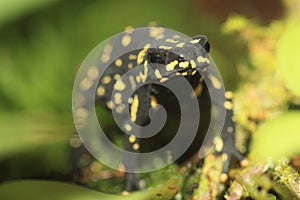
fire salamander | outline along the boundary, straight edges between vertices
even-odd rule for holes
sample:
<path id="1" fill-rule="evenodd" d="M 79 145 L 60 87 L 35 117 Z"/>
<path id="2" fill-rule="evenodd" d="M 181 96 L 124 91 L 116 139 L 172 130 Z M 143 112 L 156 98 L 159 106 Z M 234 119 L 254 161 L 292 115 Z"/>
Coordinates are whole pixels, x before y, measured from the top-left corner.
<path id="1" fill-rule="evenodd" d="M 213 64 L 209 54 L 210 46 L 206 36 L 200 35 L 188 39 L 176 34 L 166 33 L 165 29 L 160 27 L 148 27 L 147 39 L 140 41 L 135 41 L 135 29 L 128 27 L 119 39 L 118 43 L 106 44 L 100 57 L 99 62 L 110 64 L 98 82 L 91 81 L 100 74 L 97 66 L 90 67 L 87 72 L 87 77 L 82 80 L 79 86 L 83 93 L 89 90 L 93 84 L 97 84 L 96 95 L 96 106 L 102 105 L 121 116 L 126 112 L 126 105 L 128 105 L 131 122 L 141 126 L 144 126 L 150 123 L 149 110 L 151 107 L 155 109 L 158 104 L 163 106 L 166 111 L 167 115 L 165 126 L 161 129 L 159 133 L 151 138 L 139 138 L 132 134 L 124 134 L 124 150 L 132 152 L 146 152 L 149 147 L 155 150 L 162 147 L 172 140 L 179 126 L 181 118 L 180 117 L 181 112 L 178 100 L 173 92 L 167 88 L 159 84 L 147 84 L 135 90 L 130 98 L 126 99 L 123 97 L 124 93 L 135 88 L 138 83 L 144 82 L 149 79 L 157 80 L 162 83 L 174 80 L 180 76 L 186 79 L 194 91 L 189 98 L 196 98 L 199 104 L 199 108 L 201 116 L 197 134 L 192 143 L 185 153 L 176 161 L 180 163 L 186 160 L 198 151 L 202 143 L 209 128 L 209 123 L 213 113 L 211 109 L 212 100 L 210 95 L 210 91 L 219 91 L 224 88 L 222 82 L 210 67 Z M 222 153 L 226 158 L 224 164 L 222 176 L 220 177 L 221 181 L 226 181 L 230 161 L 233 156 L 240 161 L 240 165 L 245 165 L 248 161 L 235 149 L 235 124 L 233 118 L 233 111 L 232 92 L 228 91 L 222 93 L 224 97 L 216 100 L 218 105 L 226 111 L 223 129 L 221 136 L 212 137 L 212 141 L 217 142 L 215 146 L 216 151 Z M 125 191 L 131 191 L 140 187 L 135 173 L 126 173 L 126 180 Z M 120 56 L 113 60 L 110 59 L 115 49 L 126 48 L 138 42 L 142 44 L 142 48 L 134 50 Z M 118 81 L 126 72 L 137 66 L 142 66 L 140 70 L 130 75 L 122 81 Z M 128 160 L 125 156 L 124 161 L 124 169 L 138 164 L 136 160 Z M 122 126 L 129 133 L 131 133 L 132 127 L 125 117 Z M 188 136 L 189 130 L 184 131 Z M 160 45 L 153 45 L 155 43 Z"/>

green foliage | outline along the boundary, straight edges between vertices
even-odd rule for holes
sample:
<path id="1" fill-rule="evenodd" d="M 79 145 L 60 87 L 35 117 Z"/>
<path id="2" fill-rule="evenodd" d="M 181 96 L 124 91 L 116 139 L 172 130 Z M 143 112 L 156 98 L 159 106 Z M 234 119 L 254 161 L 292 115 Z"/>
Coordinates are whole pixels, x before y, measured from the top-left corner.
<path id="1" fill-rule="evenodd" d="M 278 62 L 279 72 L 282 77 L 287 88 L 296 96 L 300 97 L 300 81 L 299 76 L 300 78 L 299 56 L 300 48 L 299 43 L 300 45 L 300 25 L 299 21 L 290 20 L 284 33 L 280 39 L 277 46 L 277 58 Z"/>
<path id="2" fill-rule="evenodd" d="M 178 188 L 176 179 L 171 179 L 163 185 L 158 186 L 154 188 L 145 191 L 135 192 L 125 196 L 108 194 L 95 191 L 71 184 L 59 182 L 43 181 L 36 181 L 32 180 L 11 182 L 6 183 L 0 186 L 0 198 L 2 199 L 37 200 L 41 199 L 46 200 L 50 200 L 54 199 L 59 200 L 87 200 L 85 199 L 94 200 L 104 199 L 111 200 L 149 200 L 165 200 L 172 199 L 176 195 Z"/>
<path id="3" fill-rule="evenodd" d="M 251 144 L 251 148 L 250 157 L 255 160 L 265 160 L 271 157 L 275 161 L 283 158 L 290 157 L 296 153 L 300 152 L 299 137 L 299 130 L 298 125 L 299 127 L 300 112 L 287 112 L 276 118 L 272 120 L 266 122 L 261 125 L 253 136 L 253 140 Z"/>

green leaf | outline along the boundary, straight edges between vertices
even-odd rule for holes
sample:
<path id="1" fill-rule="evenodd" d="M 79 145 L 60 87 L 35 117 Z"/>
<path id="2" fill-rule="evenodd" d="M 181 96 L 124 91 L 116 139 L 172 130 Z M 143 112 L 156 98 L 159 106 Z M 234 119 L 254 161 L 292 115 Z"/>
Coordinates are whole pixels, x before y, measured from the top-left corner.
<path id="1" fill-rule="evenodd" d="M 22 15 L 38 8 L 52 3 L 57 1 L 59 0 L 42 0 L 44 1 L 38 0 L 1 0 L 0 3 L 0 25 L 7 21 Z"/>
<path id="2" fill-rule="evenodd" d="M 265 160 L 268 158 L 275 160 L 283 158 L 292 156 L 292 155 L 300 152 L 300 147 L 299 138 L 300 134 L 299 129 L 300 116 L 300 112 L 292 111 L 294 112 L 288 112 L 280 116 L 273 120 L 266 122 L 259 127 L 257 131 L 254 135 L 251 145 L 251 150 L 250 157 L 256 160 Z"/>
<path id="3" fill-rule="evenodd" d="M 4 158 L 18 153 L 27 151 L 32 150 L 38 147 L 50 145 L 54 145 L 60 142 L 68 141 L 73 128 L 72 120 L 68 120 L 68 118 L 62 116 L 56 115 L 49 113 L 45 114 L 37 113 L 1 113 L 0 118 L 0 160 Z"/>
<path id="4" fill-rule="evenodd" d="M 286 30 L 279 41 L 277 45 L 277 59 L 279 70 L 280 73 L 287 88 L 295 95 L 299 97 L 300 97 L 300 78 L 299 80 L 300 74 L 299 60 L 300 44 L 300 23 L 298 22 L 290 22 Z"/>
<path id="5" fill-rule="evenodd" d="M 41 200 L 39 199 L 48 200 L 89 200 L 119 200 L 165 200 L 172 199 L 176 195 L 177 191 L 177 179 L 172 179 L 165 184 L 149 190 L 143 191 L 134 192 L 126 196 L 103 193 L 92 190 L 76 185 L 68 183 L 59 182 L 51 181 L 37 181 L 33 180 L 19 181 L 13 181 L 5 183 L 0 186 L 0 199 L 11 200 L 16 200 L 14 199 L 23 200 Z"/>

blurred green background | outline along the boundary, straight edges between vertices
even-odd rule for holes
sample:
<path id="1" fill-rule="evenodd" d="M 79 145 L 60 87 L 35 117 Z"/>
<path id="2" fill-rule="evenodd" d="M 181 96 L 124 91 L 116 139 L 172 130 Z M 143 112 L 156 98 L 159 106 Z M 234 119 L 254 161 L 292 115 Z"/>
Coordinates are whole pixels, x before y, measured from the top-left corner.
<path id="1" fill-rule="evenodd" d="M 70 181 L 72 173 L 69 158 L 70 151 L 69 140 L 75 132 L 72 118 L 71 101 L 72 88 L 76 73 L 85 56 L 99 43 L 112 35 L 122 31 L 128 24 L 136 27 L 145 25 L 152 20 L 163 26 L 191 36 L 199 34 L 207 35 L 212 46 L 211 53 L 222 75 L 227 88 L 236 92 L 236 110 L 240 133 L 237 137 L 238 145 L 242 152 L 246 151 L 245 143 L 252 134 L 259 133 L 251 144 L 255 151 L 254 155 L 261 155 L 262 160 L 279 153 L 279 159 L 283 157 L 289 159 L 300 152 L 298 142 L 292 145 L 293 141 L 299 141 L 300 128 L 295 125 L 299 121 L 300 74 L 298 60 L 300 27 L 299 22 L 299 2 L 284 0 L 250 1 L 229 0 L 220 2 L 216 0 L 163 0 L 142 1 L 66 0 L 0 0 L 0 182 L 28 178 Z M 259 130 L 260 123 L 267 122 L 292 110 L 297 113 L 291 117 L 288 113 L 288 122 L 280 126 L 284 131 L 286 126 L 290 127 L 291 139 L 279 149 L 282 140 L 281 133 L 275 134 L 277 129 L 271 122 Z M 266 140 L 271 142 L 265 150 L 266 145 L 256 142 Z M 279 137 L 270 141 L 270 133 Z M 109 191 L 119 191 L 122 186 L 118 189 Z M 268 149 L 272 149 L 269 154 Z"/>

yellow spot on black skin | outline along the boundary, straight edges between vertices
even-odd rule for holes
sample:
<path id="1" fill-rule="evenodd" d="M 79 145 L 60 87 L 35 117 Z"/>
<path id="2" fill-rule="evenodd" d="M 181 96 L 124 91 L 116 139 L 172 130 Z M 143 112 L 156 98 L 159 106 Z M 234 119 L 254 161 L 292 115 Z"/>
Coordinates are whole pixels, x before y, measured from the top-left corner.
<path id="1" fill-rule="evenodd" d="M 122 113 L 124 111 L 125 107 L 125 105 L 123 104 L 120 105 L 115 108 L 115 109 L 117 113 Z"/>
<path id="2" fill-rule="evenodd" d="M 229 133 L 233 132 L 233 129 L 230 125 L 228 128 L 227 126 L 227 130 Z"/>
<path id="3" fill-rule="evenodd" d="M 132 69 L 133 65 L 132 63 L 128 63 L 128 69 Z"/>
<path id="4" fill-rule="evenodd" d="M 78 108 L 76 111 L 76 117 L 85 118 L 89 117 L 88 116 L 88 110 L 84 108 Z"/>
<path id="5" fill-rule="evenodd" d="M 132 129 L 132 128 L 129 124 L 125 124 L 124 127 L 126 131 L 130 132 Z M 129 136 L 129 140 L 130 142 L 130 138 Z"/>
<path id="6" fill-rule="evenodd" d="M 91 88 L 93 84 L 93 81 L 88 78 L 84 78 L 80 83 L 80 85 L 79 86 L 82 91 L 85 91 Z"/>
<path id="7" fill-rule="evenodd" d="M 169 50 L 173 48 L 171 46 L 167 46 L 161 45 L 163 46 L 159 46 L 159 49 Z"/>
<path id="8" fill-rule="evenodd" d="M 99 69 L 98 71 L 97 67 L 93 66 L 89 68 L 87 72 L 87 75 L 90 80 L 95 80 L 99 75 Z"/>
<path id="9" fill-rule="evenodd" d="M 233 106 L 232 102 L 228 101 L 225 101 L 224 103 L 224 107 L 228 110 L 232 110 Z"/>
<path id="10" fill-rule="evenodd" d="M 169 39 L 169 38 L 165 40 L 166 42 L 173 43 L 175 44 L 179 42 L 179 41 L 171 39 Z"/>
<path id="11" fill-rule="evenodd" d="M 196 68 L 196 64 L 194 60 L 190 60 L 191 67 L 194 69 Z"/>
<path id="12" fill-rule="evenodd" d="M 160 79 L 161 77 L 162 79 L 162 76 L 157 68 L 156 70 L 155 68 L 155 72 L 154 72 L 156 77 Z"/>
<path id="13" fill-rule="evenodd" d="M 230 91 L 226 91 L 225 93 L 225 97 L 228 99 L 232 99 L 233 97 L 233 93 Z"/>
<path id="14" fill-rule="evenodd" d="M 158 104 L 157 100 L 155 96 L 151 96 L 151 105 L 152 107 L 156 107 L 157 103 Z"/>
<path id="15" fill-rule="evenodd" d="M 130 105 L 133 101 L 133 98 L 131 97 L 129 99 L 128 97 L 128 102 Z"/>
<path id="16" fill-rule="evenodd" d="M 152 45 L 148 43 L 149 44 L 146 44 L 142 50 L 138 53 L 137 60 L 137 64 L 139 65 L 143 62 L 144 58 L 145 55 L 147 50 L 147 49 Z"/>
<path id="17" fill-rule="evenodd" d="M 129 76 L 129 80 L 131 85 L 131 88 L 134 89 L 136 88 L 136 84 L 133 76 Z"/>
<path id="18" fill-rule="evenodd" d="M 178 47 L 182 47 L 186 44 L 183 42 L 179 43 L 175 46 Z"/>
<path id="19" fill-rule="evenodd" d="M 129 45 L 131 41 L 131 36 L 127 35 L 124 35 L 122 38 L 122 42 L 121 40 L 122 46 L 124 46 L 125 47 Z"/>
<path id="20" fill-rule="evenodd" d="M 126 87 L 126 86 L 122 80 L 120 79 L 115 83 L 114 88 L 116 90 L 123 91 Z"/>
<path id="21" fill-rule="evenodd" d="M 135 150 L 138 150 L 140 147 L 138 143 L 134 143 L 136 144 L 133 144 L 132 148 Z"/>
<path id="22" fill-rule="evenodd" d="M 111 77 L 108 75 L 104 76 L 101 80 L 101 83 L 104 84 L 109 84 L 111 81 Z"/>
<path id="23" fill-rule="evenodd" d="M 197 70 L 195 70 L 192 72 L 192 76 L 196 74 L 197 72 Z"/>
<path id="24" fill-rule="evenodd" d="M 201 63 L 204 62 L 208 62 L 208 59 L 202 56 L 198 56 L 197 59 L 197 61 Z"/>
<path id="25" fill-rule="evenodd" d="M 108 44 L 104 47 L 103 52 L 103 53 L 101 57 L 101 61 L 104 63 L 107 63 L 109 61 L 111 52 L 112 50 L 112 46 L 109 44 Z"/>
<path id="26" fill-rule="evenodd" d="M 183 76 L 187 76 L 188 74 L 188 72 L 182 72 L 181 75 Z"/>
<path id="27" fill-rule="evenodd" d="M 130 143 L 134 143 L 136 140 L 136 136 L 132 135 L 130 135 L 128 139 Z"/>
<path id="28" fill-rule="evenodd" d="M 136 60 L 137 59 L 137 55 L 133 54 L 130 54 L 129 57 L 130 60 Z"/>
<path id="29" fill-rule="evenodd" d="M 122 94 L 120 93 L 115 93 L 114 96 L 114 103 L 117 104 L 121 104 L 122 102 Z"/>
<path id="30" fill-rule="evenodd" d="M 179 61 L 175 60 L 166 65 L 166 71 L 170 71 L 174 70 L 175 66 L 179 63 L 177 62 Z"/>
<path id="31" fill-rule="evenodd" d="M 117 80 L 121 78 L 121 75 L 119 74 L 114 74 L 114 77 L 112 77 L 116 80 Z"/>
<path id="32" fill-rule="evenodd" d="M 215 137 L 213 143 L 214 141 L 216 151 L 219 152 L 221 152 L 223 148 L 223 140 L 219 137 Z"/>
<path id="33" fill-rule="evenodd" d="M 214 75 L 210 74 L 209 73 L 208 77 L 212 83 L 214 87 L 214 88 L 219 89 L 223 88 L 222 87 L 221 83 L 219 81 Z"/>
<path id="34" fill-rule="evenodd" d="M 200 39 L 195 39 L 190 41 L 191 44 L 194 44 L 199 43 L 201 39 L 199 38 Z"/>
<path id="35" fill-rule="evenodd" d="M 118 67 L 121 67 L 122 65 L 122 60 L 120 58 L 115 61 L 115 65 Z"/>
<path id="36" fill-rule="evenodd" d="M 106 105 L 109 109 L 113 109 L 114 108 L 114 104 L 110 101 L 108 101 L 107 100 Z"/>
<path id="37" fill-rule="evenodd" d="M 180 62 L 179 65 L 180 68 L 187 68 L 189 66 L 189 62 L 187 61 L 183 61 L 185 62 Z"/>
<path id="38" fill-rule="evenodd" d="M 166 80 L 170 80 L 167 78 L 161 78 L 160 81 L 162 83 L 168 81 Z"/>
<path id="39" fill-rule="evenodd" d="M 131 121 L 134 122 L 136 121 L 138 108 L 139 104 L 139 100 L 138 95 L 134 95 L 132 104 L 131 105 L 131 111 L 130 113 Z"/>
<path id="40" fill-rule="evenodd" d="M 200 96 L 201 92 L 202 94 L 203 89 L 203 85 L 202 84 L 198 84 L 196 88 L 194 90 L 193 96 Z"/>
<path id="41" fill-rule="evenodd" d="M 103 86 L 99 86 L 97 89 L 97 95 L 99 96 L 103 96 L 105 93 L 105 88 Z"/>
<path id="42" fill-rule="evenodd" d="M 149 36 L 154 38 L 158 36 L 159 35 L 160 35 L 164 32 L 164 28 L 154 27 L 150 27 L 150 31 Z"/>

